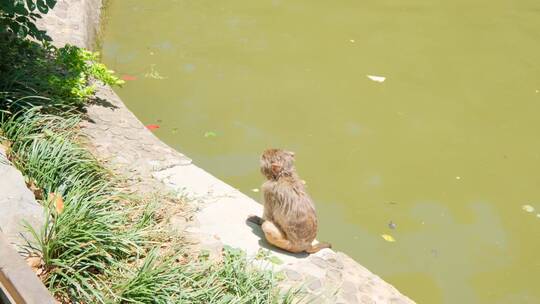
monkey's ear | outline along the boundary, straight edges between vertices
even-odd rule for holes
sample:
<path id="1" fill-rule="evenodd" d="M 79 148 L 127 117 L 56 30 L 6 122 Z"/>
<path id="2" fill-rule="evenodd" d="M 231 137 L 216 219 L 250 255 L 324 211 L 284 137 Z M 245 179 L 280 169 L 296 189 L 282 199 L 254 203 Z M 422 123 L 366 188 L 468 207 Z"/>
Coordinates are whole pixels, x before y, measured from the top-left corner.
<path id="1" fill-rule="evenodd" d="M 276 174 L 280 173 L 282 168 L 281 165 L 274 163 L 271 164 L 272 171 L 275 175 Z"/>

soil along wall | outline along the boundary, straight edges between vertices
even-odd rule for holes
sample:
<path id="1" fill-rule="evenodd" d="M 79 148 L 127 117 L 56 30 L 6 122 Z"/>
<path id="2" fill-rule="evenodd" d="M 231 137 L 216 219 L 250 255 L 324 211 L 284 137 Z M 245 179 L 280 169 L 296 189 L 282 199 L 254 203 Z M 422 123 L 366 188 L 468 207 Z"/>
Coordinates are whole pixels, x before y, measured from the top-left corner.
<path id="1" fill-rule="evenodd" d="M 116 171 L 128 177 L 134 187 L 140 191 L 173 190 L 192 198 L 198 206 L 194 221 L 189 221 L 179 216 L 172 219 L 171 223 L 177 230 L 186 231 L 199 240 L 203 248 L 209 250 L 211 255 L 219 255 L 223 244 L 243 249 L 252 257 L 262 248 L 270 249 L 277 270 L 282 271 L 286 278 L 282 283 L 284 287 L 303 284 L 317 303 L 414 303 L 391 286 L 344 254 L 327 249 L 313 255 L 291 255 L 274 249 L 266 243 L 259 228 L 246 224 L 245 220 L 248 214 L 262 214 L 262 208 L 260 204 L 193 164 L 188 157 L 172 149 L 155 137 L 127 108 L 116 94 L 108 86 L 99 86 L 97 90 L 97 100 L 88 106 L 89 121 L 83 123 L 83 131 L 88 137 L 93 153 Z M 60 0 L 52 12 L 39 22 L 46 29 L 57 45 L 68 43 L 88 48 L 93 46 L 99 23 L 101 0 Z"/>

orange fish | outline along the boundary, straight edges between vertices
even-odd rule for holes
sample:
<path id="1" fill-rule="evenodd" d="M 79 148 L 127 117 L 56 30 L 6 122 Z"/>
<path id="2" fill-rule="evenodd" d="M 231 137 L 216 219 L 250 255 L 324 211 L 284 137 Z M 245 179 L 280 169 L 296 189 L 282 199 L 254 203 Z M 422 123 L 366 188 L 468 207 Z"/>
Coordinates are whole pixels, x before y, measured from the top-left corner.
<path id="1" fill-rule="evenodd" d="M 132 81 L 137 80 L 137 77 L 132 75 L 124 74 L 126 75 L 122 75 L 121 78 L 122 80 L 127 81 Z"/>
<path id="2" fill-rule="evenodd" d="M 155 124 L 149 124 L 151 125 L 147 125 L 146 128 L 150 130 L 154 130 L 160 128 L 160 126 Z"/>

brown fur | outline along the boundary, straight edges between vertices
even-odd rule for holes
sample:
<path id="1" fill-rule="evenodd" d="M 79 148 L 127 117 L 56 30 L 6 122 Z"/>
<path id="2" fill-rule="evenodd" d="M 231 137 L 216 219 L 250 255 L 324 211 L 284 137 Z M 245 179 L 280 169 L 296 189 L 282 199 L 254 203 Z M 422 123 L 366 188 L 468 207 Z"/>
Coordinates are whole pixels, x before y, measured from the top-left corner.
<path id="1" fill-rule="evenodd" d="M 293 253 L 304 252 L 313 253 L 325 248 L 331 248 L 330 244 L 324 243 L 312 245 L 317 233 L 318 225 L 315 207 L 296 171 L 294 165 L 294 153 L 278 149 L 267 149 L 260 158 L 261 172 L 267 179 L 262 188 L 264 199 L 264 213 L 262 218 L 255 216 L 250 216 L 248 220 L 260 225 L 264 231 L 267 241 L 275 246 Z"/>

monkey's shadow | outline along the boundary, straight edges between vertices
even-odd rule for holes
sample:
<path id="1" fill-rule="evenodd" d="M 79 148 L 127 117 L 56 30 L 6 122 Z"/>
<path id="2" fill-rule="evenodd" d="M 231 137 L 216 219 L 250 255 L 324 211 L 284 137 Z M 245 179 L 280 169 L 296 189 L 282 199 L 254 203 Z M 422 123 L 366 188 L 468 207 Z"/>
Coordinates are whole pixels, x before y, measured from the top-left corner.
<path id="1" fill-rule="evenodd" d="M 268 243 L 260 226 L 248 220 L 246 220 L 246 225 L 250 227 L 252 230 L 252 232 L 260 238 L 259 243 L 258 241 L 259 246 L 260 246 L 266 249 L 286 255 L 293 257 L 300 258 L 305 258 L 309 256 L 309 254 L 304 252 L 302 253 L 293 253 L 283 250 Z"/>

